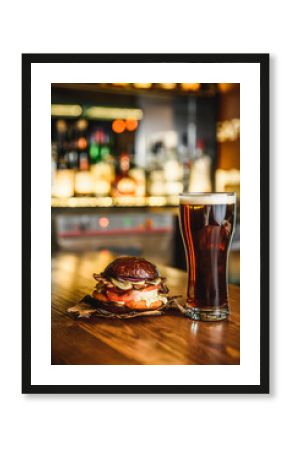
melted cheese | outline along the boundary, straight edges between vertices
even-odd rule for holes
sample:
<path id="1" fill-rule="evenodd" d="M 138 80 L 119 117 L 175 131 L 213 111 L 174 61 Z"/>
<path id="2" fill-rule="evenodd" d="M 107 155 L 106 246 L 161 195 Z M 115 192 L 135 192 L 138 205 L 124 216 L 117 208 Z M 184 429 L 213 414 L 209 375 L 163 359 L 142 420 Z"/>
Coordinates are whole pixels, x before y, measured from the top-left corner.
<path id="1" fill-rule="evenodd" d="M 158 294 L 158 289 L 153 289 L 155 290 L 147 291 L 133 291 L 132 295 L 135 301 L 145 301 L 147 307 L 148 307 L 153 303 L 157 301 L 162 301 L 163 303 L 167 303 L 167 298 L 163 296 Z"/>

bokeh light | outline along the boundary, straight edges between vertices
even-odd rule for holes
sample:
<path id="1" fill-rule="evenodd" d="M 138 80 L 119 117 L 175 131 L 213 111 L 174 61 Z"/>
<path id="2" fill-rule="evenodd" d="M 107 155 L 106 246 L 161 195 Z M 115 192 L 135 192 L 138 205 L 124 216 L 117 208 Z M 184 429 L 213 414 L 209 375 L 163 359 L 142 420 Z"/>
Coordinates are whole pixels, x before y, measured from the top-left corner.
<path id="1" fill-rule="evenodd" d="M 109 219 L 106 217 L 102 217 L 99 219 L 99 223 L 100 227 L 105 228 L 107 228 L 109 224 Z"/>
<path id="2" fill-rule="evenodd" d="M 181 83 L 182 90 L 189 91 L 198 91 L 200 88 L 200 83 Z"/>
<path id="3" fill-rule="evenodd" d="M 126 127 L 126 125 L 125 121 L 120 119 L 117 119 L 113 121 L 112 125 L 112 129 L 114 132 L 119 134 L 124 132 Z"/>
<path id="4" fill-rule="evenodd" d="M 126 129 L 129 131 L 135 131 L 137 129 L 138 125 L 138 121 L 136 119 L 128 118 L 126 121 Z"/>

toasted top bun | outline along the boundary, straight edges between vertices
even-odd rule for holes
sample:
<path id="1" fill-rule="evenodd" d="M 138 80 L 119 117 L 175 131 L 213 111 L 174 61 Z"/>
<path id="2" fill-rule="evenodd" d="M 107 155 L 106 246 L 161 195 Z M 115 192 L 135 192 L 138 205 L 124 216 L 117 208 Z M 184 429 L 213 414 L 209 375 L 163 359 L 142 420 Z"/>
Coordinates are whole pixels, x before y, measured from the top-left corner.
<path id="1" fill-rule="evenodd" d="M 129 256 L 117 257 L 113 262 L 108 265 L 102 274 L 103 277 L 109 278 L 109 277 L 126 279 L 139 280 L 154 279 L 160 276 L 158 269 L 151 263 L 143 258 L 133 257 Z"/>

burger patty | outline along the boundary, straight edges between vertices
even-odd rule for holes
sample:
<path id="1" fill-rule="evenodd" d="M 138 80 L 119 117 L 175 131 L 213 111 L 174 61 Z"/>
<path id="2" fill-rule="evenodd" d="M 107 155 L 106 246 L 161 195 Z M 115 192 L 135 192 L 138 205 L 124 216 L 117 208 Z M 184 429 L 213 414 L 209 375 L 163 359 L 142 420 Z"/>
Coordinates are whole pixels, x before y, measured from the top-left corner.
<path id="1" fill-rule="evenodd" d="M 158 286 L 148 286 L 141 290 L 136 290 L 132 289 L 130 290 L 124 291 L 114 288 L 110 288 L 103 285 L 99 286 L 97 285 L 96 289 L 93 293 L 93 297 L 98 300 L 102 302 L 109 303 L 113 303 L 119 306 L 125 306 L 131 309 L 145 309 L 150 308 L 154 309 L 158 308 L 167 303 L 167 298 L 160 291 Z"/>
<path id="2" fill-rule="evenodd" d="M 106 308 L 113 311 L 120 310 L 118 311 L 125 310 L 153 310 L 161 308 L 167 301 L 166 297 L 159 296 L 155 298 L 147 299 L 146 300 L 142 299 L 127 298 L 126 301 L 121 301 L 124 300 L 119 298 L 109 299 L 106 295 L 98 293 L 99 292 L 95 291 L 91 294 L 93 298 L 105 306 L 106 304 Z"/>

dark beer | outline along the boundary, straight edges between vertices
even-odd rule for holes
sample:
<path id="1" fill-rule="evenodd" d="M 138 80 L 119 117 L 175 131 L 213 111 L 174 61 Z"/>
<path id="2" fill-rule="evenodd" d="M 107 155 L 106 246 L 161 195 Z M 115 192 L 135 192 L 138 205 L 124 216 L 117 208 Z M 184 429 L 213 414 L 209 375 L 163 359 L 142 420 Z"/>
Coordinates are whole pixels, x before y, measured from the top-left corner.
<path id="1" fill-rule="evenodd" d="M 181 194 L 180 199 L 180 227 L 184 243 L 187 261 L 188 279 L 187 299 L 188 313 L 192 318 L 202 320 L 218 320 L 226 318 L 229 312 L 228 305 L 227 270 L 229 249 L 234 230 L 235 220 L 236 196 L 232 193 L 219 193 L 205 194 Z"/>

